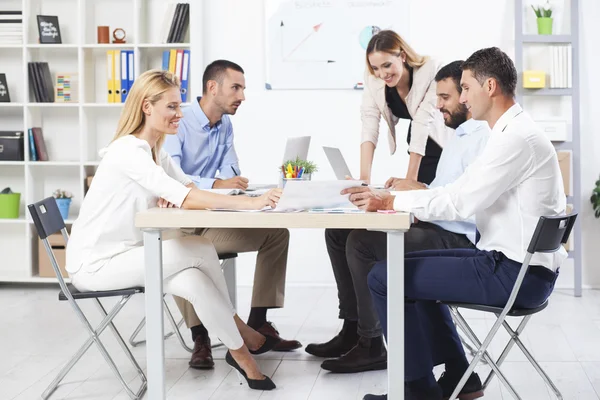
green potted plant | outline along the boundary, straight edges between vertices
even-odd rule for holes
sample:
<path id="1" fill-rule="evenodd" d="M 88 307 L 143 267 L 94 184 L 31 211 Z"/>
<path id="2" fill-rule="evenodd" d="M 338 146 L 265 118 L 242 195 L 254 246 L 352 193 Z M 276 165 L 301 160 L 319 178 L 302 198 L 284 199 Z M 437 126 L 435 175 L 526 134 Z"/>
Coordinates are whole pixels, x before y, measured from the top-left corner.
<path id="1" fill-rule="evenodd" d="M 55 199 L 57 204 L 63 220 L 67 220 L 69 212 L 70 206 L 73 196 L 70 192 L 58 189 L 53 192 L 53 196 Z"/>
<path id="2" fill-rule="evenodd" d="M 533 9 L 537 19 L 538 34 L 545 35 L 552 35 L 552 30 L 553 22 L 551 5 L 550 5 L 549 0 L 542 6 L 536 7 L 532 5 L 532 9 Z"/>
<path id="3" fill-rule="evenodd" d="M 600 177 L 595 183 L 595 187 L 593 190 L 590 200 L 593 206 L 594 212 L 596 214 L 594 214 L 596 218 L 600 218 Z"/>

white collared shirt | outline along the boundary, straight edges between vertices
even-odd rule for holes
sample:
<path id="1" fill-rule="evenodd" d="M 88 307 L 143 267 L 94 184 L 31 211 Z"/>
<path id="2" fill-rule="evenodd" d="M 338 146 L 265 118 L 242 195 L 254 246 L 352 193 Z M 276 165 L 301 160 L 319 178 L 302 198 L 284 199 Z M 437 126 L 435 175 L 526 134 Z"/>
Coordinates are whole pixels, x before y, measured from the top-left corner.
<path id="1" fill-rule="evenodd" d="M 79 271 L 94 272 L 101 268 L 111 257 L 141 245 L 143 241 L 143 234 L 135 225 L 135 214 L 156 206 L 159 198 L 163 198 L 180 208 L 191 189 L 185 186 L 192 182 L 163 149 L 160 153 L 160 165 L 154 162 L 149 144 L 144 140 L 139 139 L 132 135 L 128 135 L 114 141 L 106 148 L 101 151 L 102 160 L 94 177 L 93 182 L 84 199 L 78 218 L 73 224 L 66 252 L 66 269 L 71 275 Z"/>
<path id="2" fill-rule="evenodd" d="M 463 220 L 475 215 L 481 238 L 477 245 L 478 249 L 500 251 L 513 261 L 522 262 L 540 216 L 551 216 L 563 214 L 567 205 L 556 152 L 552 144 L 519 104 L 515 104 L 500 117 L 493 128 L 487 144 L 483 152 L 465 171 L 463 175 L 452 184 L 425 191 L 391 192 L 395 195 L 394 208 L 398 211 L 412 212 L 418 220 Z M 566 257 L 566 251 L 561 247 L 556 253 L 536 253 L 530 265 L 541 265 L 555 271 Z"/>

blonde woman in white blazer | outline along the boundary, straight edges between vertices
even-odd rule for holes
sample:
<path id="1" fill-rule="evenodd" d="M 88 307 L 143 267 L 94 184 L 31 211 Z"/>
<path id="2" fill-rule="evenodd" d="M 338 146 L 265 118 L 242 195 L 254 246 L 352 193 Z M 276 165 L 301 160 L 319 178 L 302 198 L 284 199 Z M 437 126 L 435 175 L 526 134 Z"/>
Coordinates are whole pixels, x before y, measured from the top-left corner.
<path id="1" fill-rule="evenodd" d="M 428 184 L 435 178 L 435 172 L 444 143 L 455 132 L 445 126 L 442 114 L 436 108 L 436 87 L 434 78 L 441 65 L 436 61 L 418 54 L 394 31 L 384 30 L 373 36 L 368 45 L 366 54 L 367 62 L 367 69 L 361 109 L 362 126 L 360 179 L 370 181 L 374 151 L 378 142 L 380 121 L 382 116 L 389 128 L 388 135 L 390 151 L 394 155 L 397 145 L 396 125 L 400 118 L 411 119 L 407 140 L 410 157 L 406 178 Z M 394 178 L 390 178 L 385 186 L 392 186 Z"/>
<path id="2" fill-rule="evenodd" d="M 70 239 L 66 250 L 67 270 L 76 289 L 93 291 L 112 290 L 145 285 L 142 232 L 134 226 L 135 214 L 155 206 L 189 209 L 223 208 L 246 209 L 261 209 L 267 205 L 275 206 L 281 192 L 273 190 L 260 197 L 226 196 L 197 189 L 193 183 L 162 148 L 166 134 L 176 134 L 182 116 L 179 79 L 168 71 L 151 70 L 143 73 L 135 80 L 123 108 L 114 139 L 102 152 L 102 159 L 90 188 L 83 201 L 79 216 L 73 225 Z M 242 374 L 252 389 L 271 390 L 276 387 L 269 377 L 263 375 L 251 354 L 258 354 L 272 348 L 278 342 L 253 330 L 239 318 L 230 301 L 226 284 L 215 248 L 208 239 L 198 236 L 186 236 L 163 241 L 162 256 L 164 268 L 164 292 L 184 298 L 192 304 L 196 312 L 210 331 L 215 333 L 229 350 L 226 355 L 226 362 Z"/>

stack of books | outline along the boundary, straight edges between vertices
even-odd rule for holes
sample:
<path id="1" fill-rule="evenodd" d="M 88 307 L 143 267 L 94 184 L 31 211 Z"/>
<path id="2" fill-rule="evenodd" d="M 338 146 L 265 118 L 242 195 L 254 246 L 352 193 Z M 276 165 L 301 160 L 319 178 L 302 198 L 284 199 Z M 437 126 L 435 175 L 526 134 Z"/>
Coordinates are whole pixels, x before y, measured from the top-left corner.
<path id="1" fill-rule="evenodd" d="M 167 12 L 166 12 L 161 35 L 161 40 L 165 43 L 183 43 L 188 31 L 189 23 L 189 9 L 190 5 L 186 3 L 182 3 L 174 4 L 172 3 L 167 5 Z"/>
<path id="2" fill-rule="evenodd" d="M 28 129 L 29 143 L 29 149 L 30 161 L 48 161 L 48 155 L 42 129 L 41 127 L 33 127 Z"/>
<path id="3" fill-rule="evenodd" d="M 23 34 L 22 11 L 6 11 L 0 10 L 0 45 L 4 45 L 8 44 L 15 45 L 19 45 L 23 43 Z"/>
<path id="4" fill-rule="evenodd" d="M 30 91 L 30 98 L 35 99 L 35 102 L 53 102 L 55 101 L 53 80 L 50 71 L 49 66 L 47 62 L 28 62 L 28 75 Z"/>
<path id="5" fill-rule="evenodd" d="M 572 68 L 572 50 L 571 45 L 551 45 L 550 48 L 551 55 L 550 78 L 550 88 L 572 88 L 572 77 L 573 73 Z"/>

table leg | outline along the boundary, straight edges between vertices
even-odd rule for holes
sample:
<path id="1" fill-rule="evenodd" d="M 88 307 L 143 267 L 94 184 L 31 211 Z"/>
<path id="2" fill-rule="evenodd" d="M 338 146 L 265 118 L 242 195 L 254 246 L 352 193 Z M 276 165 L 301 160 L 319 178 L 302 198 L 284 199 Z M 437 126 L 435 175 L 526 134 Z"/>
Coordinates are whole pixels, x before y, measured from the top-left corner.
<path id="1" fill-rule="evenodd" d="M 146 334 L 148 400 L 162 400 L 166 399 L 165 384 L 164 355 L 163 328 L 164 324 L 163 316 L 162 241 L 161 230 L 145 230 L 144 235 L 145 277 Z"/>
<path id="2" fill-rule="evenodd" d="M 400 400 L 404 398 L 404 232 L 390 231 L 387 234 L 387 265 L 388 287 L 387 295 L 388 325 L 387 341 L 388 347 L 388 399 Z"/>

